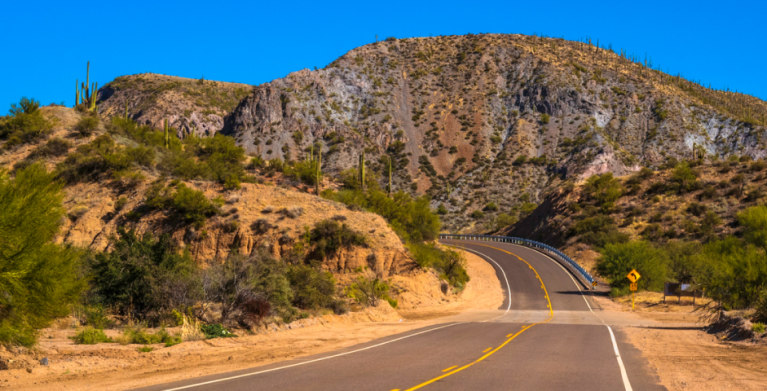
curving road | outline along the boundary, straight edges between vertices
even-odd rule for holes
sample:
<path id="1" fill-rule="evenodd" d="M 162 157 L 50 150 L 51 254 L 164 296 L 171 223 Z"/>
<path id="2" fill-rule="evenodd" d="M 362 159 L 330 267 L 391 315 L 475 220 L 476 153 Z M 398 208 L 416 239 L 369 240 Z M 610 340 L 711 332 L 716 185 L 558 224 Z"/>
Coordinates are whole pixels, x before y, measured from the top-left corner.
<path id="1" fill-rule="evenodd" d="M 506 243 L 461 241 L 444 241 L 478 254 L 493 265 L 506 291 L 503 305 L 495 312 L 457 316 L 445 323 L 378 340 L 332 353 L 283 362 L 267 366 L 146 388 L 141 390 L 325 390 L 510 390 L 662 390 L 637 350 L 624 341 L 624 337 L 602 314 L 596 303 L 581 291 L 583 287 L 557 262 L 534 250 Z"/>

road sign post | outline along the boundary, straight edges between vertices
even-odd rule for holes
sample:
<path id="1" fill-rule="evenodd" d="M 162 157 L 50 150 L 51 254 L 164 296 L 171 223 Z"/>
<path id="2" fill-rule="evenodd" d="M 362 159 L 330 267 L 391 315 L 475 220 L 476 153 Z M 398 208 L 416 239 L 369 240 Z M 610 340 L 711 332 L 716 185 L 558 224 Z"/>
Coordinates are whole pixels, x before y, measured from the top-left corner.
<path id="1" fill-rule="evenodd" d="M 634 269 L 632 269 L 627 275 L 627 280 L 628 278 L 631 283 L 630 284 L 630 290 L 632 293 L 632 311 L 634 311 L 635 307 L 635 292 L 637 291 L 638 285 L 637 287 L 637 282 L 641 277 L 641 275 Z"/>

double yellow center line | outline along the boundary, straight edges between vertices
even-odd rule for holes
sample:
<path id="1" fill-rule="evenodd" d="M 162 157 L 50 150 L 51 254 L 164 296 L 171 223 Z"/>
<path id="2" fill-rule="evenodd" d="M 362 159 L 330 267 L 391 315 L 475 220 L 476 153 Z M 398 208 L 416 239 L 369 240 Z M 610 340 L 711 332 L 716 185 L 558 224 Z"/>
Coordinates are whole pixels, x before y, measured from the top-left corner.
<path id="1" fill-rule="evenodd" d="M 553 310 L 547 289 L 537 270 L 527 261 L 512 252 L 493 246 L 481 244 L 477 245 L 497 250 L 513 256 L 519 260 L 527 264 L 541 284 L 541 287 L 544 293 L 549 311 L 549 316 L 546 320 L 530 324 L 522 327 L 522 329 L 515 333 L 507 335 L 507 339 L 497 347 L 492 349 L 485 349 L 484 354 L 475 360 L 469 363 L 459 367 L 455 366 L 443 370 L 444 374 L 431 379 L 407 389 L 404 391 L 411 391 L 419 389 L 445 378 L 469 368 L 491 356 L 508 344 L 518 336 L 528 329 L 536 325 L 549 322 L 553 317 Z"/>

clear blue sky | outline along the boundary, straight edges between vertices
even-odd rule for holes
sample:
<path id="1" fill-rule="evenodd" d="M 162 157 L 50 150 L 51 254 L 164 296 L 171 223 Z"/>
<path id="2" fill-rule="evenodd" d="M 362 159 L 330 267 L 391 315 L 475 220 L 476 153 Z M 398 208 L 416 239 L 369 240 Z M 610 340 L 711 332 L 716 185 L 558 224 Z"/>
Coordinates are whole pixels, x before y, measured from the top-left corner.
<path id="1" fill-rule="evenodd" d="M 562 2 L 504 1 L 470 5 L 466 2 L 352 2 L 344 4 L 329 2 L 233 2 L 220 0 L 211 2 L 186 1 L 182 2 L 144 1 L 125 2 L 81 1 L 69 6 L 57 1 L 28 1 L 4 1 L 0 18 L 0 114 L 22 96 L 32 97 L 44 103 L 73 103 L 75 80 L 85 78 L 85 62 L 91 60 L 91 78 L 102 86 L 119 75 L 150 72 L 197 78 L 259 84 L 304 68 L 321 67 L 355 47 L 391 36 L 398 38 L 473 33 L 507 33 L 540 34 L 577 40 L 588 36 L 643 57 L 646 53 L 662 70 L 721 88 L 728 88 L 767 99 L 767 31 L 764 26 L 767 5 L 760 1 L 648 1 L 589 3 L 582 1 Z"/>

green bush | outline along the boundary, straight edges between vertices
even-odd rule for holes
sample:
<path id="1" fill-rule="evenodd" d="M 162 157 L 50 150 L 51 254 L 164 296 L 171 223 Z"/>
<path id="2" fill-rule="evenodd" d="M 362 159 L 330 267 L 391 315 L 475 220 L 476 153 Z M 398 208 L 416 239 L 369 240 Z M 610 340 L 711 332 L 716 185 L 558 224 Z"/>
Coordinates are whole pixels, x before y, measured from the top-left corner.
<path id="1" fill-rule="evenodd" d="M 80 136 L 86 137 L 91 135 L 95 131 L 99 124 L 99 120 L 98 117 L 91 115 L 86 115 L 79 120 L 75 125 L 73 130 L 77 131 Z"/>
<path id="2" fill-rule="evenodd" d="M 146 353 L 150 352 L 154 350 L 154 348 L 150 346 L 143 346 L 137 349 L 140 353 Z"/>
<path id="3" fill-rule="evenodd" d="M 110 251 L 96 254 L 90 261 L 89 270 L 91 285 L 90 298 L 93 302 L 114 308 L 118 313 L 142 320 L 158 321 L 173 309 L 184 309 L 194 304 L 202 296 L 201 287 L 196 264 L 189 255 L 171 243 L 171 238 L 165 235 L 156 241 L 149 232 L 139 237 L 134 232 L 120 229 L 117 236 L 110 239 Z"/>
<path id="4" fill-rule="evenodd" d="M 18 104 L 11 104 L 10 115 L 0 118 L 0 141 L 5 140 L 4 148 L 9 148 L 18 145 L 34 142 L 47 135 L 52 131 L 52 124 L 44 118 L 39 110 L 39 102 L 23 97 Z"/>
<path id="5" fill-rule="evenodd" d="M 623 195 L 623 189 L 619 180 L 613 177 L 612 172 L 600 175 L 594 175 L 588 179 L 584 187 L 584 195 L 604 211 L 609 211 L 613 207 L 615 202 Z"/>
<path id="6" fill-rule="evenodd" d="M 752 331 L 757 334 L 761 334 L 765 333 L 766 328 L 764 323 L 756 322 L 752 324 Z"/>
<path id="7" fill-rule="evenodd" d="M 71 338 L 76 344 L 93 344 L 102 343 L 113 342 L 111 338 L 107 337 L 104 333 L 103 330 L 91 327 L 87 327 L 81 331 Z"/>
<path id="8" fill-rule="evenodd" d="M 631 241 L 624 243 L 607 244 L 601 251 L 601 256 L 597 263 L 597 271 L 609 281 L 612 288 L 612 294 L 618 294 L 627 293 L 626 290 L 630 282 L 625 276 L 633 269 L 637 270 L 641 276 L 638 282 L 639 288 L 657 291 L 662 290 L 669 273 L 666 257 L 663 251 L 644 241 Z"/>
<path id="9" fill-rule="evenodd" d="M 394 193 L 390 199 L 385 192 L 374 189 L 364 192 L 346 189 L 337 192 L 327 191 L 323 193 L 323 197 L 338 201 L 347 205 L 361 208 L 383 216 L 389 223 L 398 235 L 406 241 L 419 242 L 436 240 L 440 225 L 439 217 L 429 208 L 430 200 L 425 196 L 414 198 L 403 192 Z"/>
<path id="10" fill-rule="evenodd" d="M 335 282 L 333 276 L 328 272 L 319 271 L 312 267 L 307 265 L 296 265 L 289 268 L 287 276 L 293 291 L 293 297 L 292 304 L 298 308 L 307 309 L 311 309 L 330 308 L 335 300 Z"/>
<path id="11" fill-rule="evenodd" d="M 309 238 L 312 249 L 308 255 L 308 259 L 315 260 L 323 260 L 335 256 L 340 249 L 345 248 L 347 249 L 356 246 L 366 246 L 366 238 L 361 234 L 348 228 L 345 224 L 341 224 L 333 220 L 324 220 L 317 223 L 310 232 Z"/>
<path id="12" fill-rule="evenodd" d="M 471 218 L 476 219 L 480 219 L 484 217 L 484 213 L 480 210 L 474 210 L 470 215 Z"/>
<path id="13" fill-rule="evenodd" d="M 358 302 L 360 304 L 366 306 L 376 306 L 381 299 L 385 299 L 392 307 L 396 307 L 395 301 L 388 294 L 390 287 L 387 282 L 377 278 L 358 277 L 355 282 L 348 286 L 346 290 L 347 296 Z"/>
<path id="14" fill-rule="evenodd" d="M 697 180 L 698 174 L 691 168 L 687 162 L 677 164 L 671 174 L 671 182 L 675 191 L 679 194 L 699 189 L 700 185 Z"/>
<path id="15" fill-rule="evenodd" d="M 205 336 L 206 339 L 219 338 L 227 338 L 236 337 L 236 335 L 232 333 L 225 328 L 220 324 L 201 324 L 201 330 Z"/>
<path id="16" fill-rule="evenodd" d="M 36 340 L 36 330 L 48 326 L 53 319 L 69 314 L 73 304 L 78 301 L 85 284 L 79 273 L 82 254 L 74 248 L 55 244 L 54 239 L 64 218 L 61 187 L 41 164 L 33 164 L 17 172 L 13 180 L 0 171 L 0 255 L 0 340 L 3 344 L 32 346 Z"/>
<path id="17" fill-rule="evenodd" d="M 468 274 L 465 269 L 465 262 L 458 252 L 450 250 L 443 250 L 432 244 L 418 243 L 411 243 L 406 246 L 419 266 L 424 268 L 429 267 L 434 268 L 439 274 L 442 279 L 447 281 L 451 285 L 459 290 L 461 290 L 469 280 Z"/>
<path id="18" fill-rule="evenodd" d="M 53 138 L 47 141 L 46 144 L 40 146 L 30 153 L 29 157 L 30 159 L 39 158 L 56 157 L 65 155 L 71 147 L 71 143 L 67 141 L 57 137 L 58 138 Z"/>
<path id="19" fill-rule="evenodd" d="M 182 183 L 172 186 L 166 186 L 161 182 L 157 182 L 148 190 L 144 206 L 151 210 L 161 210 L 167 212 L 169 216 L 172 220 L 179 220 L 187 224 L 192 224 L 197 227 L 201 227 L 208 218 L 220 213 L 220 206 L 223 202 L 219 199 L 210 200 L 200 191 L 195 190 Z"/>
<path id="20" fill-rule="evenodd" d="M 133 157 L 127 153 L 125 149 L 115 143 L 111 136 L 107 135 L 101 135 L 89 143 L 78 147 L 76 151 L 70 154 L 64 161 L 57 165 L 56 169 L 58 177 L 69 183 L 73 183 L 97 180 L 106 174 L 113 174 L 116 172 L 128 169 L 134 164 Z"/>

